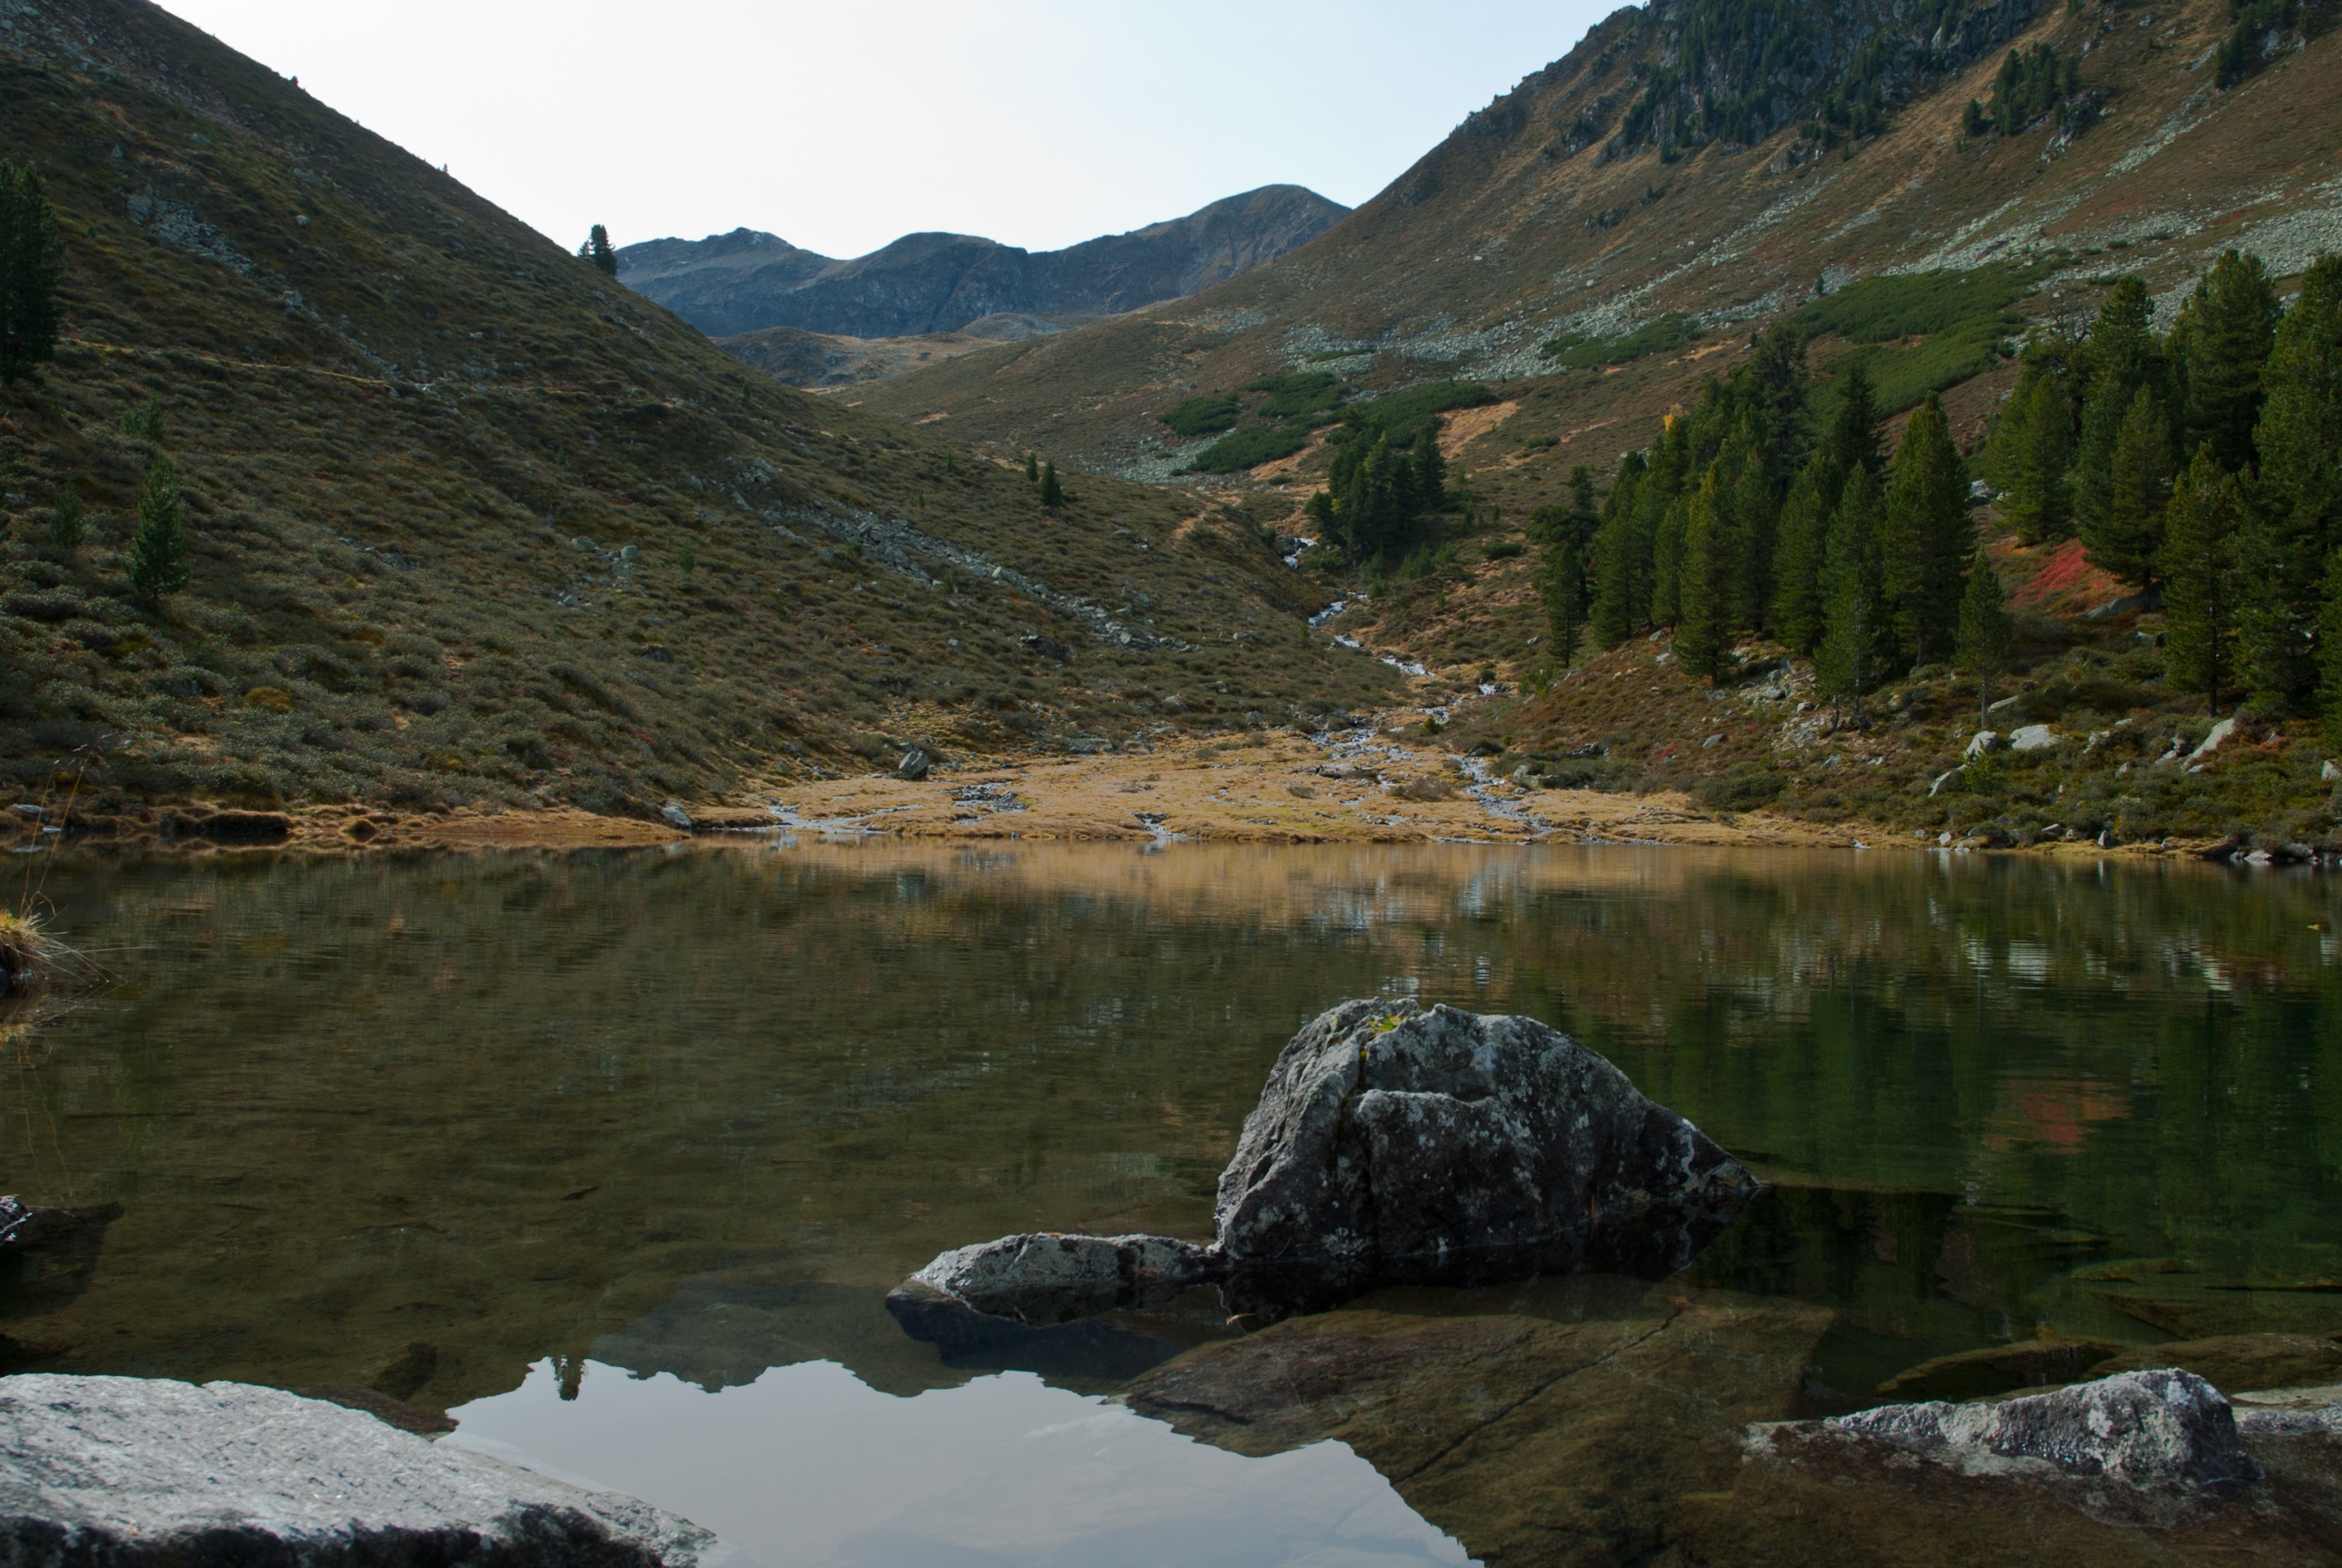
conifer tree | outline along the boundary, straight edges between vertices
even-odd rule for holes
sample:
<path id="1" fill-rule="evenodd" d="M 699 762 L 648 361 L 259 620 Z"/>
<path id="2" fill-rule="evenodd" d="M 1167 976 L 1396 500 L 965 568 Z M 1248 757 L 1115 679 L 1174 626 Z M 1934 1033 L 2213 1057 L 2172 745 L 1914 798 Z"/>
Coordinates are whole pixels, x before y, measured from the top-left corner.
<path id="1" fill-rule="evenodd" d="M 1435 418 L 1416 437 L 1413 459 L 1410 488 L 1416 508 L 1435 512 L 1444 504 L 1446 489 L 1446 465 L 1437 439 L 1442 422 Z"/>
<path id="2" fill-rule="evenodd" d="M 1538 508 L 1531 516 L 1531 532 L 1541 543 L 1542 555 L 1537 584 L 1549 628 L 1548 647 L 1557 665 L 1566 668 L 1573 661 L 1588 620 L 1592 597 L 1591 559 L 1596 534 L 1603 520 L 1596 509 L 1596 488 L 1592 469 L 1580 465 L 1570 471 L 1570 504 Z"/>
<path id="3" fill-rule="evenodd" d="M 577 256 L 607 276 L 615 277 L 619 270 L 619 263 L 605 226 L 597 223 L 592 226 L 587 240 L 580 246 Z"/>
<path id="4" fill-rule="evenodd" d="M 1623 458 L 1604 508 L 1594 548 L 1594 588 L 1588 615 L 1590 630 L 1596 646 L 1607 648 L 1622 642 L 1636 631 L 1649 598 L 1650 540 L 1637 534 L 1638 489 L 1646 476 L 1647 463 L 1642 453 L 1633 451 Z"/>
<path id="5" fill-rule="evenodd" d="M 1037 485 L 1040 478 L 1039 460 L 1036 452 L 1028 450 L 1025 463 L 1025 475 L 1028 481 Z"/>
<path id="6" fill-rule="evenodd" d="M 2152 305 L 2143 283 L 2133 276 L 2117 279 L 2104 302 L 2087 342 L 2084 359 L 2088 380 L 2084 398 L 2073 485 L 2074 514 L 2078 533 L 2088 545 L 2103 531 L 2112 501 L 2114 447 L 2136 394 L 2153 377 L 2159 357 L 2151 327 Z"/>
<path id="7" fill-rule="evenodd" d="M 1858 466 L 1877 476 L 1885 464 L 1877 430 L 1877 418 L 1872 385 L 1863 360 L 1857 357 L 1847 371 L 1827 447 L 1842 473 L 1850 474 Z"/>
<path id="8" fill-rule="evenodd" d="M 2260 696 L 2296 705 L 2307 701 L 2320 678 L 2327 562 L 2342 542 L 2342 257 L 2327 256 L 2311 264 L 2293 307 L 2280 323 L 2261 381 L 2267 394 L 2254 437 L 2260 469 L 2244 560 L 2256 586 L 2246 625 L 2253 689 Z"/>
<path id="9" fill-rule="evenodd" d="M 1863 694 L 1877 685 L 1892 647 L 1892 621 L 1884 591 L 1884 561 L 1879 538 L 1882 496 L 1877 479 L 1866 468 L 1857 467 L 1849 477 L 1829 528 L 1825 572 L 1828 593 L 1825 633 L 1816 656 L 1817 678 L 1826 691 L 1850 699 L 1858 715 Z"/>
<path id="10" fill-rule="evenodd" d="M 1948 422 L 1939 399 L 1932 392 L 1912 414 L 1896 457 L 1885 510 L 1887 592 L 1895 608 L 1897 633 L 1917 665 L 1949 653 L 1964 587 L 1963 576 L 1975 547 L 1965 462 L 1949 435 Z"/>
<path id="11" fill-rule="evenodd" d="M 2089 561 L 2137 588 L 2146 588 L 2157 576 L 2165 509 L 2174 472 L 2172 435 L 2168 419 L 2150 386 L 2139 386 L 2117 435 L 2108 471 L 2108 495 L 2104 516 L 2085 536 Z"/>
<path id="12" fill-rule="evenodd" d="M 70 549 L 77 548 L 83 541 L 85 530 L 82 504 L 75 480 L 68 477 L 53 505 L 49 528 L 50 542 L 62 548 Z"/>
<path id="13" fill-rule="evenodd" d="M 56 219 L 36 170 L 29 161 L 22 165 L 0 162 L 0 386 L 11 385 L 35 364 L 51 359 L 61 320 L 57 292 L 61 283 L 63 249 Z"/>
<path id="14" fill-rule="evenodd" d="M 1683 507 L 1684 532 L 1678 582 L 1679 615 L 1674 649 L 1678 664 L 1686 673 L 1713 686 L 1722 668 L 1729 641 L 1730 587 L 1728 578 L 1729 546 L 1720 511 L 1725 490 L 1716 466 L 1709 467 Z"/>
<path id="15" fill-rule="evenodd" d="M 1956 668 L 1977 678 L 1980 722 L 1990 705 L 1992 682 L 2005 668 L 2013 638 L 2013 624 L 2007 608 L 2005 592 L 1987 550 L 1978 547 L 1969 565 L 1967 585 L 1961 599 L 1955 657 Z"/>
<path id="16" fill-rule="evenodd" d="M 2192 445 L 2209 444 L 2216 462 L 2231 474 L 2255 466 L 2253 437 L 2263 398 L 2261 372 L 2272 348 L 2281 308 L 2260 259 L 2230 248 L 2215 263 L 2188 300 L 2186 343 L 2189 402 L 2185 438 Z"/>
<path id="17" fill-rule="evenodd" d="M 1728 623 L 1736 630 L 1753 632 L 1765 628 L 1772 605 L 1779 518 L 1779 498 L 1776 492 L 1772 466 L 1752 431 L 1750 438 L 1741 443 L 1737 467 L 1724 470 L 1731 477 L 1730 488 L 1719 497 L 1719 525 L 1724 528 Z"/>
<path id="18" fill-rule="evenodd" d="M 2176 483 L 2168 510 L 2164 549 L 2167 678 L 2177 689 L 2206 694 L 2208 713 L 2218 714 L 2223 693 L 2232 689 L 2237 671 L 2237 625 L 2241 578 L 2237 558 L 2240 500 L 2237 476 L 2224 471 L 2207 441 Z"/>
<path id="19" fill-rule="evenodd" d="M 1649 619 L 1656 626 L 1673 628 L 1679 624 L 1682 611 L 1682 573 L 1688 519 L 1687 498 L 1680 493 L 1665 501 L 1655 522 L 1653 553 L 1652 592 Z"/>
<path id="20" fill-rule="evenodd" d="M 2027 545 L 2065 537 L 2071 517 L 2068 476 L 2072 432 L 2070 409 L 2059 373 L 2046 357 L 2028 362 L 1994 438 L 1997 479 L 2003 493 L 2004 518 Z"/>
<path id="21" fill-rule="evenodd" d="M 1039 480 L 1039 502 L 1044 508 L 1054 511 L 1064 504 L 1065 498 L 1061 483 L 1053 460 L 1044 465 Z"/>
<path id="22" fill-rule="evenodd" d="M 174 467 L 167 457 L 157 453 L 147 469 L 138 506 L 138 519 L 129 547 L 129 577 L 134 591 L 151 606 L 158 606 L 163 597 L 185 588 L 190 576 L 181 518 L 181 498 Z"/>
<path id="23" fill-rule="evenodd" d="M 1776 566 L 1777 586 L 1771 622 L 1781 640 L 1797 653 L 1810 654 L 1823 637 L 1827 597 L 1824 572 L 1828 528 L 1845 477 L 1830 452 L 1816 451 L 1800 472 L 1780 513 Z"/>

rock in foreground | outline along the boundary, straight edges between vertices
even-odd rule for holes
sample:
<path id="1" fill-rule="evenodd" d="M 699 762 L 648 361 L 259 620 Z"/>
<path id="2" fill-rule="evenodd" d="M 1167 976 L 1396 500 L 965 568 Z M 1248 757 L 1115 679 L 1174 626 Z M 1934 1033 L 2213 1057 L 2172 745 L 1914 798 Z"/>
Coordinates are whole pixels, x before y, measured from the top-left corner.
<path id="1" fill-rule="evenodd" d="M 2038 1394 L 1977 1405 L 1937 1402 L 1883 1407 L 1833 1419 L 1825 1424 L 1836 1431 L 1877 1438 L 1959 1468 L 1994 1468 L 1994 1461 L 2029 1460 L 2053 1465 L 2068 1475 L 2113 1478 L 2138 1486 L 2181 1484 L 2217 1489 L 2259 1480 L 2261 1470 L 2241 1443 L 2229 1403 L 2216 1388 L 2192 1372 L 2167 1370 L 2123 1373 Z"/>
<path id="2" fill-rule="evenodd" d="M 706 1532 L 629 1497 L 579 1490 L 468 1451 L 437 1446 L 357 1412 L 265 1387 L 129 1378 L 29 1375 L 0 1379 L 0 1561 L 32 1568 L 300 1564 L 302 1568 L 692 1568 L 716 1543 Z"/>
<path id="3" fill-rule="evenodd" d="M 1739 1163 L 1681 1117 L 1641 1095 L 1619 1069 L 1570 1038 L 1533 1019 L 1376 1001 L 1348 1001 L 1319 1016 L 1284 1049 L 1217 1188 L 1216 1244 L 1232 1266 L 1314 1270 L 1351 1289 L 1392 1283 L 1467 1283 L 1546 1273 L 1606 1271 L 1657 1279 L 1682 1268 L 1737 1216 L 1760 1185 Z"/>
<path id="4" fill-rule="evenodd" d="M 1681 1117 L 1646 1099 L 1607 1060 L 1536 1020 L 1381 1000 L 1346 1001 L 1308 1023 L 1284 1049 L 1218 1186 L 1213 1247 L 1150 1237 L 1019 1236 L 946 1253 L 912 1278 L 889 1303 L 906 1327 L 953 1306 L 1036 1325 L 1143 1303 L 1216 1279 L 1232 1312 L 1266 1318 L 1328 1305 L 1381 1284 L 1475 1284 L 1546 1273 L 1606 1271 L 1658 1279 L 1681 1269 L 1736 1217 L 1760 1186 L 1742 1166 Z"/>

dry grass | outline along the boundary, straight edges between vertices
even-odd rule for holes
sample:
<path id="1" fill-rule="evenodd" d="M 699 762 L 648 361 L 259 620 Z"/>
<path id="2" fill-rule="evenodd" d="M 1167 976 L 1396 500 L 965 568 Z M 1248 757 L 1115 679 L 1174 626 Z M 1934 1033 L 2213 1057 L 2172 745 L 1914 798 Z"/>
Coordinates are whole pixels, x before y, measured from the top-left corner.
<path id="1" fill-rule="evenodd" d="M 99 814 L 191 797 L 254 809 L 344 802 L 409 813 L 555 808 L 649 817 L 665 799 L 720 799 L 750 778 L 826 776 L 913 738 L 964 753 L 1256 726 L 1374 703 L 1393 683 L 1369 659 L 1286 653 L 1316 599 L 1241 527 L 1171 538 L 1189 497 L 1075 474 L 1068 506 L 1046 514 L 1023 477 L 931 430 L 908 430 L 773 383 L 444 176 L 159 11 L 105 0 L 66 0 L 17 28 L 0 49 L 0 123 L 13 153 L 40 163 L 68 236 L 66 338 L 54 367 L 1 396 L 0 780 L 25 800 L 82 751 Z M 124 547 L 148 446 L 122 433 L 119 416 L 156 397 L 185 488 L 195 583 L 156 613 L 128 593 Z M 891 567 L 856 542 L 865 518 L 983 559 L 977 570 L 929 557 Z M 47 508 L 70 477 L 88 502 L 88 541 L 68 551 L 47 541 Z M 1076 598 L 1137 634 L 1126 645 L 1097 628 Z M 1033 632 L 1073 652 L 1059 661 L 1022 643 Z"/>

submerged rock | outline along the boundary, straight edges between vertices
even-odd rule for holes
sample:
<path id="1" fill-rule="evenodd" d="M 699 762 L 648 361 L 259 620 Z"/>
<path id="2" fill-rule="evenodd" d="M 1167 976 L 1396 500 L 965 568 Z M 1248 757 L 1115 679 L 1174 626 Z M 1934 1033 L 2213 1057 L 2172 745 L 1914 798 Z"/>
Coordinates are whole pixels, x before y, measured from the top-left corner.
<path id="1" fill-rule="evenodd" d="M 112 1568 L 281 1563 L 314 1568 L 423 1568 L 459 1563 L 476 1568 L 520 1568 L 590 1563 L 598 1568 L 693 1568 L 716 1542 L 707 1532 L 627 1496 L 585 1491 L 465 1450 L 435 1445 L 361 1412 L 269 1388 L 128 1378 L 29 1375 L 0 1379 L 0 1561 L 25 1564 L 104 1563 Z"/>
<path id="2" fill-rule="evenodd" d="M 1739 1214 L 1760 1183 L 1686 1121 L 1647 1099 L 1609 1061 L 1536 1020 L 1365 1000 L 1343 1003 L 1306 1025 L 1284 1049 L 1218 1186 L 1213 1247 L 1149 1237 L 1024 1236 L 947 1252 L 916 1274 L 889 1304 L 906 1324 L 946 1303 L 1026 1322 L 1059 1322 L 1218 1278 L 1232 1312 L 1266 1317 L 1326 1306 L 1378 1284 L 1466 1284 L 1547 1273 L 1607 1271 L 1656 1279 L 1678 1271 Z"/>
<path id="3" fill-rule="evenodd" d="M 1320 1015 L 1285 1048 L 1218 1187 L 1217 1246 L 1233 1266 L 1316 1271 L 1341 1283 L 1457 1283 L 1594 1270 L 1656 1279 L 1682 1268 L 1737 1216 L 1760 1186 L 1738 1162 L 1682 1118 L 1646 1098 L 1606 1060 L 1536 1020 L 1376 1001 L 1351 1001 Z"/>
<path id="4" fill-rule="evenodd" d="M 1944 1399 L 1957 1400 L 1989 1395 L 2023 1388 L 2070 1383 L 2120 1354 L 2126 1347 L 2112 1342 L 2084 1339 L 2048 1338 L 2021 1341 L 1936 1358 L 1913 1367 L 1877 1385 L 1879 1394 L 1907 1400 Z"/>
<path id="5" fill-rule="evenodd" d="M 2216 1489 L 2257 1481 L 2261 1469 L 2242 1445 L 2228 1402 L 2210 1383 L 2191 1372 L 2165 1370 L 2123 1373 L 2053 1391 L 1990 1403 L 1954 1404 L 1938 1401 L 1875 1409 L 1829 1420 L 1824 1424 L 1833 1431 L 1878 1439 L 1957 1468 L 1996 1468 L 1993 1461 L 2028 1460 L 2045 1462 L 2070 1475 L 2114 1478 L 2140 1487 L 2183 1484 Z"/>
<path id="6" fill-rule="evenodd" d="M 915 1274 L 889 1299 L 889 1310 L 906 1323 L 917 1314 L 920 1301 L 956 1303 L 982 1313 L 1041 1328 L 1105 1312 L 1156 1305 L 1219 1272 L 1218 1261 L 1209 1250 L 1193 1243 L 1147 1235 L 1106 1237 L 1042 1233 L 1012 1236 L 946 1252 Z"/>

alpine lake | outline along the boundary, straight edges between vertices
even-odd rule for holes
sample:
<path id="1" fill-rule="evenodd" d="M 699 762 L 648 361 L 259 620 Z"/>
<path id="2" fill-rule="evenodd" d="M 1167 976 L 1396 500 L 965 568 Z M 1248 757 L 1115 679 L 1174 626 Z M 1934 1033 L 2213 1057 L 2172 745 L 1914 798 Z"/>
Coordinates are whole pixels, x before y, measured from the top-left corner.
<path id="1" fill-rule="evenodd" d="M 2259 1561 L 2342 1548 L 2330 1478 L 2297 1474 L 2178 1529 L 2125 1524 L 1954 1475 L 1750 1481 L 1744 1427 L 1878 1405 L 1882 1385 L 1934 1359 L 2060 1336 L 2127 1350 L 2221 1337 L 2342 1332 L 2342 880 L 2304 870 L 1961 855 L 1584 847 L 1259 848 L 921 843 L 765 835 L 648 851 L 303 859 L 272 853 L 21 863 L 56 929 L 117 978 L 8 1030 L 7 1191 L 110 1214 L 78 1254 L 0 1278 L 0 1368 L 369 1388 L 460 1423 L 445 1438 L 656 1503 L 714 1530 L 743 1567 L 1631 1563 Z M 1770 1183 L 1734 1229 L 1674 1279 L 1552 1278 L 1478 1291 L 1395 1290 L 1253 1332 L 1229 1323 L 1208 1289 L 1164 1310 L 945 1346 L 912 1340 L 885 1310 L 886 1292 L 942 1250 L 1031 1230 L 1209 1236 L 1214 1184 L 1277 1050 L 1303 1021 L 1344 998 L 1394 994 L 1546 1020 L 1602 1052 Z"/>

